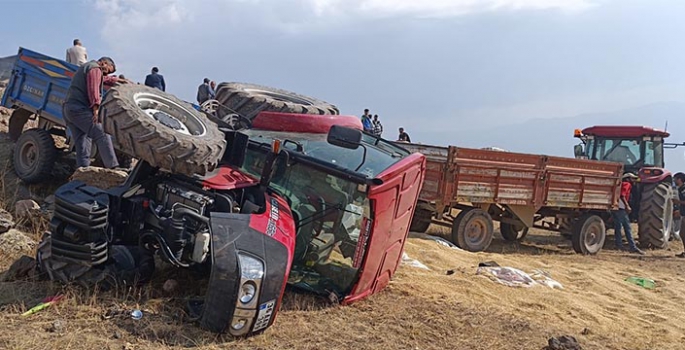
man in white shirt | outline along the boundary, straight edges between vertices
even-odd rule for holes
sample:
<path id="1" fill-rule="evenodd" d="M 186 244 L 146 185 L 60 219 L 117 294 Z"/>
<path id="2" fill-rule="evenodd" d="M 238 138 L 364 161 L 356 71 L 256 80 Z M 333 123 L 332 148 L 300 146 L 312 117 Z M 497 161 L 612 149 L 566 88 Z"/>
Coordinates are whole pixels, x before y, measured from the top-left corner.
<path id="1" fill-rule="evenodd" d="M 66 61 L 75 65 L 80 66 L 88 61 L 87 56 L 86 48 L 82 46 L 82 45 L 79 39 L 74 39 L 73 44 L 74 46 L 70 47 L 66 52 Z"/>

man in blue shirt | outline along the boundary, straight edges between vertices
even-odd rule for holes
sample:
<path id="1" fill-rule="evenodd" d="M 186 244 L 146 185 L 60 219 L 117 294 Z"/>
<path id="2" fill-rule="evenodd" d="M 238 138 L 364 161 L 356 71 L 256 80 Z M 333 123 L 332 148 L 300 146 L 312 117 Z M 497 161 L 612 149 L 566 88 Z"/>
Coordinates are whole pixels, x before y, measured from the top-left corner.
<path id="1" fill-rule="evenodd" d="M 370 114 L 369 113 L 369 109 L 364 109 L 364 113 L 361 117 L 362 124 L 363 126 L 363 130 L 364 132 L 373 133 L 373 126 Z"/>
<path id="2" fill-rule="evenodd" d="M 163 76 L 160 74 L 158 74 L 159 70 L 157 67 L 153 67 L 151 73 L 152 74 L 147 75 L 144 84 L 147 86 L 159 89 L 162 91 L 165 91 L 165 82 Z"/>

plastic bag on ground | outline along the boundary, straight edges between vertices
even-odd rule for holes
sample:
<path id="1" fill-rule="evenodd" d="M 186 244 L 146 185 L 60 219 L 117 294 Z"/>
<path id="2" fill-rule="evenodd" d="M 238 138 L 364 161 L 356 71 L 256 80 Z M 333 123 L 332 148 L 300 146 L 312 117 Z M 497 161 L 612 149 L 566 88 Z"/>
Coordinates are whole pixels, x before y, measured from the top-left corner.
<path id="1" fill-rule="evenodd" d="M 498 283 L 512 287 L 532 287 L 537 285 L 541 285 L 553 288 L 563 289 L 563 286 L 558 282 L 551 278 L 549 274 L 541 270 L 534 270 L 530 275 L 518 269 L 509 267 L 489 266 L 479 266 L 477 270 L 476 274 L 485 276 Z"/>
<path id="2" fill-rule="evenodd" d="M 417 260 L 413 259 L 410 258 L 406 253 L 407 252 L 403 252 L 402 259 L 402 264 L 404 264 L 408 266 L 419 268 L 427 270 L 430 270 L 427 266 Z"/>

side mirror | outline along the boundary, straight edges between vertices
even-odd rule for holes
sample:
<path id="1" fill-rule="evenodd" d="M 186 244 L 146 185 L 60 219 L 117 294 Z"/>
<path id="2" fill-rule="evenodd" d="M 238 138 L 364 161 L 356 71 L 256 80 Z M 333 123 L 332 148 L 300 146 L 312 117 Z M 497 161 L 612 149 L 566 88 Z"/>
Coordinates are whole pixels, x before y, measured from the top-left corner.
<path id="1" fill-rule="evenodd" d="M 362 133 L 360 130 L 342 126 L 337 125 L 333 125 L 330 129 L 327 136 L 327 142 L 333 145 L 344 148 L 351 149 L 357 149 L 361 145 Z"/>
<path id="2" fill-rule="evenodd" d="M 583 146 L 582 144 L 579 144 L 574 146 L 574 155 L 576 158 L 585 156 L 584 155 Z"/>

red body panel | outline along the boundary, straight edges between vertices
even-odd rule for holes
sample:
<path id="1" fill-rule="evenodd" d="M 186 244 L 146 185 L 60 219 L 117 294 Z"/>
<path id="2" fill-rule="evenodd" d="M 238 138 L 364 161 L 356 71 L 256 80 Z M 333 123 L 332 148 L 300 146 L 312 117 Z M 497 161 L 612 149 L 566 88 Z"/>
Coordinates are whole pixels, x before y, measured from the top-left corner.
<path id="1" fill-rule="evenodd" d="M 330 115 L 298 114 L 274 112 L 260 112 L 252 121 L 252 129 L 288 132 L 313 133 L 326 134 L 333 125 L 338 125 L 363 130 L 362 124 L 360 119 L 354 116 Z"/>
<path id="2" fill-rule="evenodd" d="M 386 170 L 377 177 L 383 180 L 383 184 L 371 187 L 369 191 L 369 198 L 372 204 L 374 219 L 369 231 L 365 229 L 360 238 L 360 244 L 368 240 L 367 250 L 358 282 L 353 288 L 351 293 L 345 297 L 342 304 L 348 304 L 364 298 L 381 290 L 387 285 L 398 267 L 409 230 L 410 224 L 425 175 L 426 159 L 424 155 L 418 153 L 414 153 Z"/>
<path id="3" fill-rule="evenodd" d="M 283 294 L 286 286 L 293 260 L 295 245 L 296 229 L 294 220 L 288 204 L 284 198 L 274 195 L 265 194 L 266 210 L 260 214 L 252 214 L 250 220 L 249 226 L 253 229 L 266 234 L 270 236 L 285 246 L 288 251 L 288 261 L 285 270 L 284 282 L 281 288 L 280 298 L 276 304 L 275 310 L 279 309 Z"/>
<path id="4" fill-rule="evenodd" d="M 650 167 L 646 167 L 640 169 L 637 174 L 640 179 L 641 183 L 653 184 L 654 183 L 659 183 L 671 178 L 672 175 L 670 171 L 662 168 Z"/>
<path id="5" fill-rule="evenodd" d="M 219 190 L 229 190 L 249 187 L 257 184 L 259 181 L 231 166 L 221 166 L 216 172 L 206 177 L 203 183 L 203 187 Z"/>
<path id="6" fill-rule="evenodd" d="M 671 135 L 669 133 L 662 130 L 644 126 L 592 126 L 581 131 L 585 135 L 613 138 L 636 138 L 644 136 L 660 136 L 665 138 Z"/>

